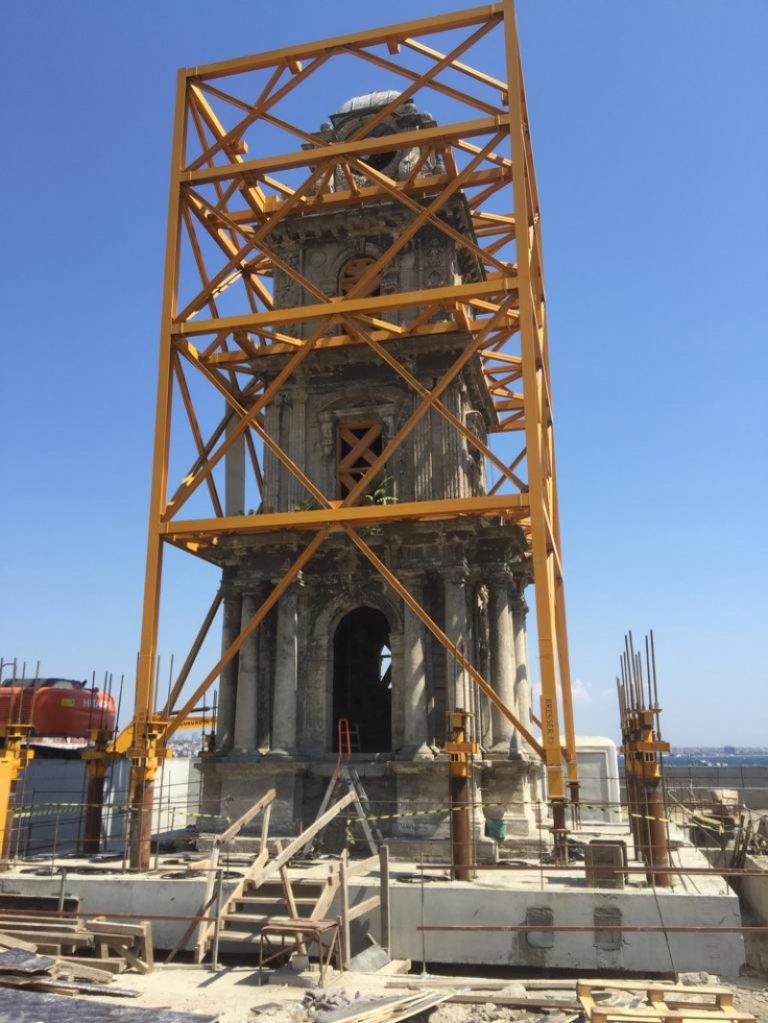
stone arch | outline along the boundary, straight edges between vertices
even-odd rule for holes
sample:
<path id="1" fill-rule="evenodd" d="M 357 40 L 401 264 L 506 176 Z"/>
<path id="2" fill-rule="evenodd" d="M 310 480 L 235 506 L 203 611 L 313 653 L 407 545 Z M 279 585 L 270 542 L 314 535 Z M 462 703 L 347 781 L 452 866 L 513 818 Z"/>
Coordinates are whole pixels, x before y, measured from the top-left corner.
<path id="1" fill-rule="evenodd" d="M 333 739 L 337 739 L 339 722 L 349 722 L 351 733 L 351 749 L 362 753 L 379 754 L 392 752 L 392 697 L 393 675 L 389 621 L 382 611 L 367 605 L 359 605 L 344 614 L 333 633 L 332 676 L 332 705 Z"/>
<path id="2" fill-rule="evenodd" d="M 403 619 L 402 608 L 385 593 L 370 584 L 349 591 L 331 602 L 316 615 L 308 631 L 311 645 L 316 657 L 322 664 L 315 684 L 319 687 L 318 698 L 314 705 L 322 717 L 322 722 L 317 722 L 323 733 L 323 747 L 326 753 L 331 752 L 334 747 L 335 727 L 333 716 L 333 685 L 334 679 L 333 640 L 340 623 L 349 612 L 361 607 L 369 607 L 381 612 L 386 619 L 389 627 L 392 681 L 391 732 L 391 749 L 396 749 L 401 742 L 402 724 L 401 715 L 402 641 Z"/>

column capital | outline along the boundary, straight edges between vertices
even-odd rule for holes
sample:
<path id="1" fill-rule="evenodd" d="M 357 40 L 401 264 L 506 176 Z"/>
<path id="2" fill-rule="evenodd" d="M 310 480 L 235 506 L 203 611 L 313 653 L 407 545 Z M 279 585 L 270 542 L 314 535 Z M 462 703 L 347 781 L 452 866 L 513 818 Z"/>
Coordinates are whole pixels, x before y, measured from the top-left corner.
<path id="1" fill-rule="evenodd" d="M 441 576 L 445 582 L 454 585 L 466 586 L 471 580 L 471 574 L 468 565 L 450 567 L 441 572 Z"/>
<path id="2" fill-rule="evenodd" d="M 527 615 L 529 608 L 524 595 L 524 586 L 515 580 L 511 590 L 510 606 L 515 614 Z"/>

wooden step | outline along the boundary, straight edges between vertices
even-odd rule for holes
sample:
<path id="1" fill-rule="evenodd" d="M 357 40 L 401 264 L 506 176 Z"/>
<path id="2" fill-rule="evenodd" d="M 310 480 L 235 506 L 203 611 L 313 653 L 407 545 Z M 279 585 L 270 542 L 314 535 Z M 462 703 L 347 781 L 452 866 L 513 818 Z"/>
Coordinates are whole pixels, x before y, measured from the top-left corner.
<path id="1" fill-rule="evenodd" d="M 260 931 L 230 931 L 223 928 L 219 934 L 219 940 L 220 944 L 229 943 L 240 945 L 258 945 L 260 938 Z"/>
<path id="2" fill-rule="evenodd" d="M 291 885 L 294 891 L 304 894 L 319 894 L 327 885 L 327 879 L 313 879 L 291 878 Z M 278 879 L 265 881 L 256 888 L 249 881 L 246 887 L 246 891 L 257 891 L 267 895 L 282 894 L 283 888 L 282 882 Z"/>
<path id="3" fill-rule="evenodd" d="M 223 930 L 231 926 L 237 929 L 243 929 L 249 925 L 260 926 L 266 921 L 275 915 L 271 913 L 257 914 L 238 914 L 228 914 L 222 918 L 221 925 Z"/>
<path id="4" fill-rule="evenodd" d="M 284 896 L 255 896 L 245 896 L 239 897 L 233 901 L 233 906 L 255 907 L 261 906 L 268 907 L 283 907 L 287 905 Z M 306 897 L 299 897 L 294 899 L 295 903 L 297 907 L 314 907 L 318 898 Z"/>

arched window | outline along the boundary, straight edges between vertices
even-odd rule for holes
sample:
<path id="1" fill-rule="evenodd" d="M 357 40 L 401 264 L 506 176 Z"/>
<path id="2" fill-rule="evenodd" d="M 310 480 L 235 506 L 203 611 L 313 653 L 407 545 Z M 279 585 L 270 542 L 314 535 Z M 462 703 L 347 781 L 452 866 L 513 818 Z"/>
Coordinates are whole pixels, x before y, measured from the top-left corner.
<path id="1" fill-rule="evenodd" d="M 388 619 L 379 609 L 363 606 L 351 611 L 343 617 L 335 631 L 333 646 L 333 749 L 337 749 L 338 721 L 343 718 L 349 721 L 353 751 L 368 753 L 390 752 L 392 743 L 391 711 L 392 705 L 392 684 L 390 634 Z"/>
<path id="2" fill-rule="evenodd" d="M 372 257 L 363 256 L 349 258 L 341 268 L 339 276 L 339 294 L 343 296 L 348 294 L 364 276 L 375 261 Z M 366 297 L 381 295 L 381 273 L 378 272 L 357 297 Z"/>

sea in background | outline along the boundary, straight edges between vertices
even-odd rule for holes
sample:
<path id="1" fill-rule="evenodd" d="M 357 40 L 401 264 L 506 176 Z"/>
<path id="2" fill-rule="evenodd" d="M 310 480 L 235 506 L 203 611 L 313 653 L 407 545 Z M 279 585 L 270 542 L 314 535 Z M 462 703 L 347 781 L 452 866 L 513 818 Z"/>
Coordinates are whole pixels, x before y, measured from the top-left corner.
<path id="1" fill-rule="evenodd" d="M 690 766 L 749 767 L 768 766 L 768 754 L 763 753 L 753 754 L 726 754 L 717 752 L 696 754 L 692 753 L 673 753 L 664 755 L 664 762 L 671 766 Z"/>
<path id="2" fill-rule="evenodd" d="M 728 754 L 717 751 L 696 753 L 689 752 L 673 753 L 664 755 L 664 763 L 669 766 L 735 767 L 768 767 L 768 753 L 746 753 Z M 619 761 L 623 764 L 623 757 L 619 756 Z"/>

